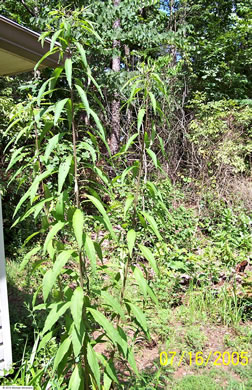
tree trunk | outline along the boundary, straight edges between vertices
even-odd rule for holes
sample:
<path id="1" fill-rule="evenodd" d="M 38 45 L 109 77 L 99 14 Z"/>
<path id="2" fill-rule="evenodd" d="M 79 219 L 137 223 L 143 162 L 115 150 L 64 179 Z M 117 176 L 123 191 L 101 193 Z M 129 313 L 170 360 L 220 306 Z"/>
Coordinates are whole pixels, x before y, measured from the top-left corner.
<path id="1" fill-rule="evenodd" d="M 120 99 L 119 92 L 115 91 L 111 109 L 112 113 L 112 131 L 111 136 L 109 142 L 109 144 L 112 155 L 117 153 L 119 149 L 120 139 Z M 115 55 L 117 56 L 113 56 L 112 63 L 112 70 L 116 72 L 120 72 L 120 55 Z M 116 50 L 120 48 L 120 41 L 118 40 L 114 40 L 113 43 L 113 49 Z M 114 23 L 113 28 L 117 30 L 120 26 L 120 19 L 117 19 Z M 120 0 L 114 0 L 114 5 L 115 7 L 119 5 L 120 4 Z"/>

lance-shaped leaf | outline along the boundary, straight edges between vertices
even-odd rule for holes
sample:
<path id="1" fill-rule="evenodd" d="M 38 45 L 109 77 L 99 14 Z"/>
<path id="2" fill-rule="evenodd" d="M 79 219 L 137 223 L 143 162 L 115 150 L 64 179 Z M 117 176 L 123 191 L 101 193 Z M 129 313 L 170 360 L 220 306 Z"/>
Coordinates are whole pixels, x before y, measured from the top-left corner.
<path id="1" fill-rule="evenodd" d="M 157 102 L 153 93 L 151 92 L 149 92 L 149 94 L 151 101 L 154 113 L 155 115 L 156 113 Z"/>
<path id="2" fill-rule="evenodd" d="M 146 280 L 143 275 L 142 271 L 137 267 L 133 267 L 133 270 L 134 276 L 146 300 L 148 294 L 152 300 L 155 304 L 158 304 L 158 301 L 154 293 L 148 284 Z"/>
<path id="3" fill-rule="evenodd" d="M 37 99 L 38 106 L 40 106 L 41 100 L 42 97 L 45 92 L 47 86 L 50 82 L 53 79 L 51 78 L 47 80 L 46 80 L 41 87 L 38 94 Z"/>
<path id="4" fill-rule="evenodd" d="M 84 374 L 82 366 L 82 364 L 81 362 L 76 365 L 74 370 L 71 376 L 68 387 L 69 390 L 83 390 L 84 388 Z"/>
<path id="5" fill-rule="evenodd" d="M 85 68 L 88 68 L 89 67 L 88 64 L 86 56 L 86 53 L 83 47 L 80 43 L 77 43 L 76 46 L 81 56 L 82 62 Z"/>
<path id="6" fill-rule="evenodd" d="M 55 211 L 53 215 L 54 215 L 57 220 L 61 220 L 63 221 L 64 219 L 65 205 L 68 199 L 68 195 L 67 191 L 62 191 L 59 196 L 55 207 Z"/>
<path id="7" fill-rule="evenodd" d="M 130 307 L 131 311 L 135 317 L 138 323 L 142 329 L 147 335 L 148 331 L 148 328 L 146 319 L 143 312 L 142 312 L 140 308 L 126 300 L 126 305 L 128 305 Z"/>
<path id="8" fill-rule="evenodd" d="M 96 354 L 92 347 L 90 343 L 88 343 L 87 348 L 87 357 L 89 365 L 90 368 L 95 379 L 98 389 L 100 389 L 101 388 L 100 383 L 100 370 Z"/>
<path id="9" fill-rule="evenodd" d="M 82 236 L 83 234 L 84 218 L 83 212 L 79 209 L 76 209 L 73 216 L 72 222 L 75 236 L 78 244 L 79 250 L 81 250 L 83 243 Z"/>
<path id="10" fill-rule="evenodd" d="M 60 193 L 61 192 L 65 181 L 70 169 L 72 160 L 74 158 L 70 155 L 68 156 L 67 156 L 65 160 L 60 164 L 58 176 L 58 193 Z"/>
<path id="11" fill-rule="evenodd" d="M 39 183 L 44 179 L 54 173 L 53 172 L 52 170 L 47 170 L 35 178 L 33 182 L 27 191 L 20 200 L 17 206 L 13 215 L 13 217 L 14 217 L 24 202 L 31 194 L 32 193 L 34 193 L 34 189 L 37 188 Z"/>
<path id="12" fill-rule="evenodd" d="M 89 260 L 90 260 L 92 271 L 94 274 L 96 271 L 96 252 L 93 241 L 91 239 L 88 234 L 84 234 L 84 249 Z"/>
<path id="13" fill-rule="evenodd" d="M 127 236 L 127 241 L 130 257 L 132 257 L 132 254 L 135 243 L 136 237 L 136 233 L 134 229 L 132 229 L 128 231 Z"/>
<path id="14" fill-rule="evenodd" d="M 142 212 L 143 215 L 149 223 L 151 228 L 159 240 L 162 241 L 162 238 L 159 232 L 158 227 L 156 222 L 152 216 L 146 212 Z"/>
<path id="15" fill-rule="evenodd" d="M 89 104 L 86 93 L 85 92 L 79 85 L 76 85 L 76 88 L 82 101 L 87 113 L 89 119 L 90 113 L 90 109 Z"/>
<path id="16" fill-rule="evenodd" d="M 144 110 L 143 108 L 139 110 L 137 118 L 137 127 L 138 131 L 139 131 L 143 122 L 144 114 L 145 116 L 145 108 Z"/>
<path id="17" fill-rule="evenodd" d="M 63 69 L 62 65 L 60 68 L 60 66 L 56 68 L 53 72 L 49 88 L 51 90 L 53 90 L 59 77 L 63 70 Z"/>
<path id="18" fill-rule="evenodd" d="M 138 133 L 136 133 L 132 135 L 128 140 L 126 144 L 122 149 L 122 151 L 126 153 L 128 150 L 130 146 L 131 146 L 135 139 L 138 135 Z"/>
<path id="19" fill-rule="evenodd" d="M 87 198 L 90 199 L 90 200 L 102 215 L 107 228 L 109 231 L 111 235 L 114 240 L 117 240 L 116 236 L 113 230 L 111 223 L 107 214 L 102 204 L 98 199 L 93 196 L 89 195 L 87 195 Z"/>
<path id="20" fill-rule="evenodd" d="M 54 136 L 48 141 L 48 145 L 47 146 L 43 157 L 46 164 L 47 162 L 48 164 L 48 160 L 51 153 L 54 149 L 59 143 L 59 142 L 63 135 L 63 133 L 59 133 Z"/>
<path id="21" fill-rule="evenodd" d="M 71 250 L 65 250 L 58 255 L 52 269 L 48 270 L 44 276 L 43 281 L 43 295 L 44 301 L 46 301 L 51 290 L 54 285 L 55 285 L 57 278 L 73 253 L 75 251 Z"/>
<path id="22" fill-rule="evenodd" d="M 74 322 L 77 332 L 80 333 L 81 325 L 81 323 L 83 319 L 83 310 L 84 298 L 84 294 L 82 289 L 80 286 L 76 288 L 71 299 L 71 307 L 70 305 L 71 312 Z"/>
<path id="23" fill-rule="evenodd" d="M 125 204 L 124 211 L 124 218 L 126 218 L 127 213 L 132 204 L 134 200 L 134 196 L 135 195 L 131 194 L 127 197 Z"/>
<path id="24" fill-rule="evenodd" d="M 51 50 L 46 53 L 38 62 L 35 66 L 34 69 L 35 72 L 39 67 L 42 62 L 49 56 L 52 55 L 58 51 L 58 48 L 57 47 L 55 48 L 51 51 Z"/>
<path id="25" fill-rule="evenodd" d="M 104 300 L 105 304 L 110 306 L 113 310 L 116 313 L 120 315 L 123 319 L 125 318 L 124 313 L 120 304 L 118 300 L 112 296 L 112 295 L 105 291 L 101 291 L 101 296 Z"/>
<path id="26" fill-rule="evenodd" d="M 31 257 L 37 253 L 38 253 L 41 248 L 42 247 L 38 246 L 34 248 L 25 255 L 19 267 L 19 271 L 22 271 L 25 267 L 29 261 Z"/>
<path id="27" fill-rule="evenodd" d="M 72 325 L 73 325 L 72 327 L 71 336 L 73 348 L 74 356 L 77 358 L 79 355 L 83 346 L 85 335 L 85 327 L 83 322 L 81 322 L 79 332 L 73 322 Z"/>
<path id="28" fill-rule="evenodd" d="M 66 76 L 68 83 L 69 87 L 72 88 L 72 62 L 71 58 L 67 58 L 65 61 L 65 68 Z"/>
<path id="29" fill-rule="evenodd" d="M 49 331 L 50 330 L 51 330 L 54 325 L 64 313 L 68 310 L 70 306 L 70 302 L 62 303 L 63 302 L 59 302 L 51 305 L 51 310 L 46 319 L 44 327 L 42 331 L 42 335 L 43 335 Z"/>
<path id="30" fill-rule="evenodd" d="M 138 245 L 141 251 L 144 256 L 149 262 L 151 266 L 157 275 L 159 274 L 159 273 L 156 262 L 154 255 L 152 253 L 148 248 L 143 245 L 140 244 Z"/>
<path id="31" fill-rule="evenodd" d="M 64 107 L 69 99 L 67 98 L 64 99 L 56 103 L 55 107 L 54 122 L 54 126 L 56 126 L 60 117 L 61 114 L 64 108 Z"/>
<path id="32" fill-rule="evenodd" d="M 38 347 L 37 352 L 38 352 L 43 348 L 45 347 L 47 343 L 51 341 L 53 336 L 53 331 L 51 331 L 47 333 L 41 340 Z M 35 307 L 32 309 L 35 310 Z"/>
<path id="33" fill-rule="evenodd" d="M 48 245 L 50 242 L 54 237 L 65 225 L 65 223 L 61 221 L 60 221 L 54 225 L 48 233 L 44 244 L 43 251 L 43 253 L 44 255 L 47 249 Z"/>
<path id="34" fill-rule="evenodd" d="M 64 359 L 66 355 L 69 355 L 71 351 L 70 352 L 71 341 L 70 337 L 67 337 L 60 345 L 57 351 L 54 361 L 53 369 L 53 373 L 57 370 L 58 366 L 63 359 Z"/>
<path id="35" fill-rule="evenodd" d="M 60 35 L 63 31 L 62 29 L 58 30 L 52 35 L 50 46 L 50 51 L 52 51 L 55 45 L 56 41 Z"/>
<path id="36" fill-rule="evenodd" d="M 87 308 L 87 309 L 91 314 L 96 322 L 100 325 L 105 332 L 105 333 L 110 339 L 113 343 L 114 344 L 125 344 L 125 340 L 122 339 L 118 332 L 108 320 L 102 313 L 96 310 L 91 308 Z"/>
<path id="37" fill-rule="evenodd" d="M 156 154 L 150 149 L 148 147 L 146 150 L 148 154 L 151 158 L 154 164 L 155 168 L 158 168 L 158 162 Z"/>
<path id="38" fill-rule="evenodd" d="M 26 156 L 29 153 L 22 153 L 22 152 L 25 147 L 23 146 L 19 148 L 20 149 L 15 150 L 11 157 L 11 159 L 6 170 L 7 171 L 14 165 L 22 158 Z"/>

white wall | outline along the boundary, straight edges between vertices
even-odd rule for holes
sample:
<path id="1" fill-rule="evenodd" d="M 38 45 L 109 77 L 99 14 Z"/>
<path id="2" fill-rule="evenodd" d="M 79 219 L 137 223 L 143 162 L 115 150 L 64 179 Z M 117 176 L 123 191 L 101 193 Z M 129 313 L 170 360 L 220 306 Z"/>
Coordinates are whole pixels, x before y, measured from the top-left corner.
<path id="1" fill-rule="evenodd" d="M 4 369 L 8 370 L 11 366 L 12 362 L 11 339 L 9 317 L 8 300 L 6 279 L 5 264 L 4 244 L 3 231 L 2 205 L 1 202 L 1 194 L 0 197 L 0 376 L 4 376 Z"/>

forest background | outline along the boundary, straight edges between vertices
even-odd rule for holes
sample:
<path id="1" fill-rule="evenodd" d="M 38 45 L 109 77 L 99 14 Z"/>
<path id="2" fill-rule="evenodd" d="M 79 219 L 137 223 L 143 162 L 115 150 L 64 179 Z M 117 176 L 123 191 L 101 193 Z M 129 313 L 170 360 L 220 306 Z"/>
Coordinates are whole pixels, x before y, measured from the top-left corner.
<path id="1" fill-rule="evenodd" d="M 154 364 L 156 370 L 146 373 L 149 361 L 141 367 L 139 354 L 152 346 L 154 356 L 168 339 L 177 346 L 183 344 L 198 351 L 208 344 L 199 323 L 224 325 L 230 340 L 223 339 L 220 348 L 251 348 L 251 265 L 252 184 L 251 179 L 252 136 L 251 129 L 251 1 L 171 0 L 59 1 L 7 0 L 0 3 L 0 14 L 41 33 L 41 44 L 46 37 L 51 38 L 51 52 L 59 52 L 60 64 L 55 70 L 43 69 L 13 77 L 0 78 L 0 156 L 0 189 L 3 196 L 3 206 L 8 275 L 11 294 L 26 303 L 26 308 L 12 314 L 12 332 L 14 336 L 14 354 L 17 367 L 5 383 L 34 384 L 39 388 L 103 389 L 116 388 L 202 388 L 202 376 L 187 374 L 184 380 Z M 252 380 L 244 370 L 221 380 L 228 389 L 249 388 Z M 185 332 L 182 342 L 172 331 L 180 321 Z M 219 378 L 206 376 L 207 389 L 214 389 Z M 202 317 L 186 322 L 189 312 Z"/>

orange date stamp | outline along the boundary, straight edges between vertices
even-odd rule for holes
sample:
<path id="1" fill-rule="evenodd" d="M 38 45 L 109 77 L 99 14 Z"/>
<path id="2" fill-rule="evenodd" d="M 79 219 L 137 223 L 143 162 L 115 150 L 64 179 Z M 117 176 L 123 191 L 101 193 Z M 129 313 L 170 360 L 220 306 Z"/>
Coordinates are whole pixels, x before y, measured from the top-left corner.
<path id="1" fill-rule="evenodd" d="M 236 366 L 240 364 L 245 367 L 249 363 L 248 352 L 243 351 L 239 352 L 234 352 L 230 353 L 229 351 L 222 352 L 218 351 L 210 351 L 207 356 L 204 356 L 203 352 L 200 351 L 196 352 L 191 352 L 183 351 L 180 355 L 175 351 L 167 351 L 169 352 L 162 351 L 160 354 L 160 362 L 161 366 L 175 366 L 179 367 L 183 361 L 188 362 L 190 366 L 194 364 L 198 366 L 206 366 L 211 364 L 214 366 L 227 366 L 231 365 Z"/>

